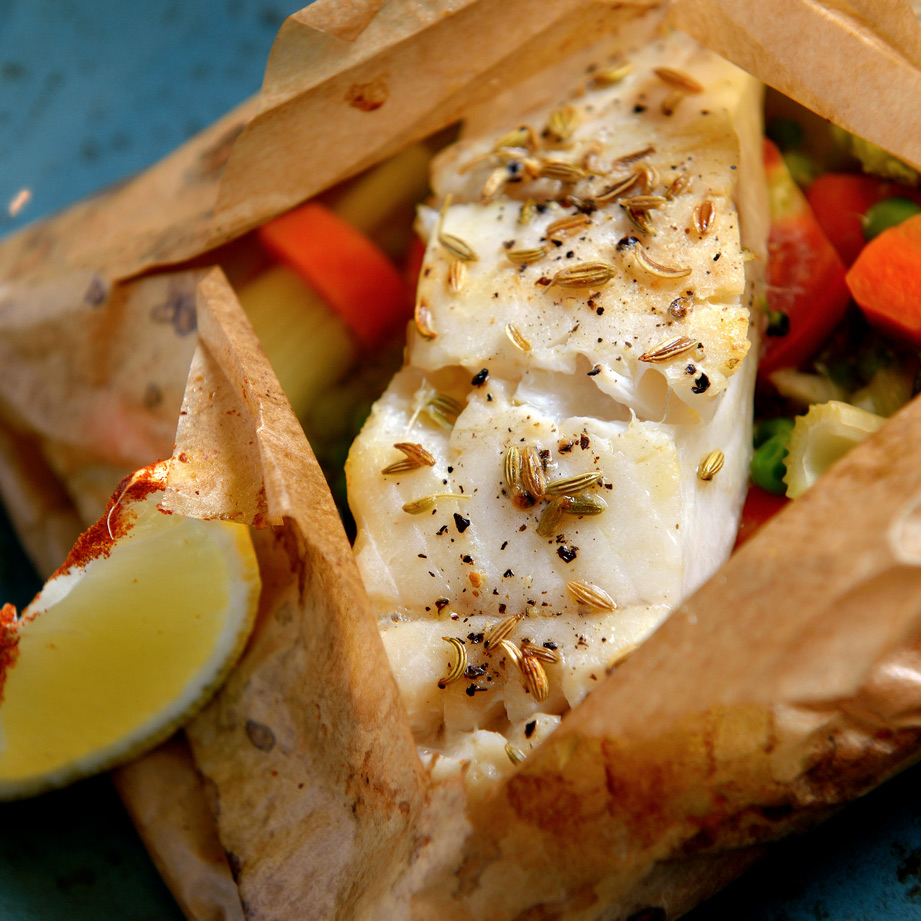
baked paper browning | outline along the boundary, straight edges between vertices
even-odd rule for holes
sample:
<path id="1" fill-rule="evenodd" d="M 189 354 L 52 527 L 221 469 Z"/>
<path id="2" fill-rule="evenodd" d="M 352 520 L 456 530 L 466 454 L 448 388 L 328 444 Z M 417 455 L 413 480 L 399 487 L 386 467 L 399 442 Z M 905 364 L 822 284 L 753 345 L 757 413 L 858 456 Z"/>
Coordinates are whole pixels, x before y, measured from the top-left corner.
<path id="1" fill-rule="evenodd" d="M 591 771 L 571 789 L 578 793 L 586 782 L 597 779 L 601 784 L 579 814 L 587 813 L 582 844 L 596 844 L 590 835 L 597 834 L 597 848 L 588 849 L 589 867 L 580 871 L 578 861 L 564 852 L 557 857 L 542 846 L 553 818 L 579 802 L 565 796 L 569 776 L 579 768 L 579 759 L 556 767 L 550 759 L 554 750 L 546 750 L 547 761 L 533 761 L 518 776 L 523 779 L 501 790 L 493 812 L 477 817 L 472 831 L 458 815 L 454 789 L 446 788 L 418 792 L 412 758 L 408 767 L 401 748 L 406 740 L 399 733 L 396 742 L 377 741 L 387 750 L 395 753 L 390 761 L 381 754 L 368 778 L 376 782 L 396 765 L 402 792 L 397 801 L 414 803 L 407 816 L 395 815 L 387 798 L 394 792 L 393 779 L 377 787 L 378 795 L 361 797 L 344 777 L 345 768 L 337 760 L 341 749 L 336 746 L 312 760 L 280 751 L 270 721 L 241 722 L 236 700 L 246 700 L 266 719 L 266 712 L 284 710 L 275 687 L 265 679 L 269 658 L 298 633 L 270 622 L 262 656 L 196 728 L 200 756 L 211 778 L 215 804 L 220 806 L 225 839 L 231 849 L 240 842 L 235 861 L 250 917 L 303 917 L 312 904 L 301 888 L 306 863 L 293 862 L 285 869 L 277 853 L 304 828 L 284 808 L 287 798 L 299 796 L 291 764 L 308 765 L 328 780 L 316 781 L 315 802 L 328 807 L 319 814 L 337 818 L 345 829 L 355 828 L 348 816 L 352 804 L 362 803 L 359 820 L 374 822 L 374 816 L 383 814 L 385 829 L 379 834 L 372 829 L 350 839 L 348 848 L 318 857 L 320 862 L 307 871 L 311 880 L 330 870 L 330 878 L 346 888 L 332 896 L 342 917 L 374 916 L 371 906 L 357 897 L 358 890 L 381 870 L 381 855 L 385 855 L 382 880 L 394 877 L 394 863 L 386 864 L 387 844 L 393 845 L 393 862 L 409 861 L 392 898 L 419 917 L 469 917 L 477 899 L 484 899 L 483 881 L 500 876 L 499 869 L 513 867 L 512 884 L 517 893 L 534 890 L 530 900 L 542 899 L 544 908 L 534 908 L 534 915 L 546 917 L 577 911 L 592 917 L 625 917 L 640 907 L 662 906 L 670 917 L 694 903 L 708 889 L 727 879 L 757 853 L 757 849 L 719 850 L 752 837 L 764 838 L 811 821 L 915 757 L 919 708 L 917 656 L 912 643 L 915 565 L 902 557 L 913 558 L 914 513 L 912 503 L 899 498 L 918 494 L 909 447 L 920 435 L 916 424 L 907 429 L 900 418 L 893 423 L 906 449 L 887 455 L 892 443 L 877 455 L 869 477 L 863 461 L 844 460 L 827 489 L 820 483 L 805 505 L 785 512 L 783 538 L 795 533 L 810 560 L 816 547 L 831 539 L 833 552 L 843 554 L 844 570 L 834 567 L 821 570 L 821 584 L 803 589 L 801 560 L 783 556 L 784 539 L 769 540 L 770 527 L 752 541 L 751 556 L 759 556 L 758 566 L 727 570 L 701 597 L 711 599 L 726 620 L 735 623 L 748 573 L 763 573 L 767 599 L 754 626 L 760 664 L 747 684 L 744 665 L 755 643 L 742 632 L 710 623 L 702 644 L 688 645 L 691 637 L 701 638 L 701 630 L 674 633 L 619 670 L 611 696 L 598 698 L 629 712 L 633 707 L 654 723 L 653 734 L 630 738 L 619 721 L 606 728 L 602 714 L 585 711 L 586 724 L 572 723 L 573 738 L 587 738 L 585 751 L 598 754 Z M 32 273 L 55 276 L 66 265 L 100 264 L 98 269 L 132 274 L 147 266 L 201 253 L 213 240 L 208 219 L 214 193 L 195 199 L 192 220 L 186 221 L 178 206 L 181 195 L 165 194 L 169 184 L 161 173 L 148 185 L 134 188 L 122 200 L 126 206 L 114 214 L 104 199 L 69 214 L 50 237 L 41 226 L 4 245 L 0 271 L 5 277 L 27 278 Z M 342 613 L 352 610 L 356 589 L 350 577 L 336 577 L 338 562 L 317 550 L 326 548 L 327 536 L 317 528 L 326 518 L 311 518 L 306 538 L 295 529 L 267 532 L 268 544 L 262 551 L 267 574 L 273 572 L 281 583 L 267 597 L 267 614 L 283 621 L 285 614 L 325 613 L 332 605 L 325 593 L 344 591 L 334 606 Z M 628 840 L 620 824 L 629 819 L 641 847 L 631 865 L 639 888 L 633 889 L 620 865 L 610 886 L 601 882 L 598 855 L 607 842 Z M 885 521 L 873 513 L 874 527 L 865 531 L 862 516 L 878 507 L 880 491 L 889 492 L 892 501 L 884 512 L 892 529 L 899 530 L 898 578 L 888 579 L 886 565 L 877 555 L 877 540 L 890 532 Z M 346 698 L 352 700 L 368 677 L 363 667 L 379 661 L 374 645 L 360 646 L 346 656 L 351 664 L 324 692 L 333 693 L 352 680 Z M 688 770 L 686 781 L 673 774 L 643 788 L 643 774 L 656 750 L 656 734 L 661 735 Z M 696 697 L 679 713 L 674 698 L 692 680 L 710 679 L 711 674 L 720 674 L 720 691 L 704 701 Z M 713 812 L 713 823 L 700 823 L 707 809 L 693 808 L 703 783 L 713 781 L 718 791 L 733 794 L 724 809 Z M 253 827 L 253 841 L 249 841 L 247 809 L 253 804 L 279 820 L 274 842 L 268 841 L 264 857 L 255 846 L 266 841 L 270 830 Z M 138 201 L 131 196 L 140 193 L 143 215 L 154 201 L 163 204 L 151 223 L 155 233 L 126 250 L 125 239 L 137 239 Z M 836 618 L 836 605 L 827 599 L 828 588 L 842 578 L 855 605 L 845 619 Z M 762 744 L 775 723 L 785 729 L 784 757 L 772 759 L 770 771 L 764 764 L 769 757 Z M 626 795 L 616 797 L 607 787 L 607 751 L 619 782 L 638 785 L 638 792 L 627 809 Z M 333 672 L 330 651 L 319 642 L 305 647 L 319 652 L 322 670 L 299 688 L 312 687 Z M 201 164 L 223 165 L 220 157 L 227 152 L 229 134 L 216 128 L 211 159 L 202 154 Z M 828 534 L 828 520 L 836 521 L 844 504 L 853 515 L 849 534 Z M 328 744 L 314 721 L 313 730 L 280 737 L 322 747 Z M 673 679 L 649 700 L 646 692 L 658 685 L 663 671 L 655 667 L 659 654 L 669 663 Z M 387 706 L 355 706 L 362 717 L 391 719 Z M 277 455 L 268 453 L 246 461 L 275 469 L 286 449 L 283 445 Z M 728 759 L 725 769 L 714 773 L 706 744 L 718 741 L 713 750 Z M 277 759 L 288 771 L 280 780 L 261 772 L 267 761 Z M 793 3 L 785 27 L 788 34 L 805 35 Z M 194 887 L 197 870 L 181 862 L 175 869 L 184 884 Z M 272 414 L 260 416 L 257 402 L 254 429 L 272 429 L 280 417 Z M 846 59 L 847 73 L 841 82 L 849 89 L 853 87 L 853 72 L 861 66 L 859 56 Z M 885 124 L 876 98 L 853 100 Z M 818 72 L 824 68 L 823 48 L 811 43 L 809 59 Z M 658 842 L 654 835 L 666 828 L 666 819 L 676 821 L 680 830 L 672 837 Z M 781 663 L 780 673 L 790 684 L 781 686 L 763 679 L 772 672 L 773 663 Z M 310 566 L 331 568 L 331 574 L 323 582 L 311 578 Z M 235 774 L 234 761 L 243 752 L 248 775 L 239 779 Z M 672 792 L 681 802 L 673 809 L 665 808 L 660 795 Z M 910 129 L 913 113 L 901 106 L 899 127 Z M 339 649 L 362 638 L 343 629 Z M 95 246 L 96 228 L 107 227 L 103 248 Z M 620 907 L 604 905 L 614 892 L 623 893 Z M 354 756 L 360 734 L 353 734 L 345 748 Z M 306 594 L 290 586 L 304 572 Z M 515 853 L 521 859 L 534 855 L 520 871 L 513 866 Z M 841 662 L 824 688 L 829 661 Z M 561 881 L 563 869 L 576 867 L 571 883 Z M 154 799 L 167 795 L 160 788 L 140 793 Z M 33 370 L 35 387 L 44 386 L 40 368 Z M 804 621 L 813 626 L 797 635 L 792 628 Z M 742 681 L 737 697 L 727 691 L 736 680 Z M 496 829 L 507 818 L 509 830 L 504 838 Z M 307 863 L 315 858 L 305 847 L 298 853 Z M 230 119 L 228 130 L 237 131 L 243 121 Z M 820 619 L 809 614 L 818 604 L 824 613 Z M 655 806 L 648 820 L 640 821 L 650 803 Z M 331 793 L 341 792 L 343 805 L 337 806 Z M 753 816 L 759 821 L 746 824 L 736 817 Z M 669 845 L 675 847 L 677 856 L 663 857 Z M 189 238 L 190 227 L 209 228 Z M 223 734 L 221 718 L 235 730 Z M 354 867 L 354 876 L 346 877 L 342 866 Z M 343 709 L 337 704 L 329 712 L 342 717 Z M 886 86 L 901 89 L 902 84 L 888 79 Z M 71 339 L 61 339 L 61 348 L 71 348 Z M 319 150 L 317 156 L 332 156 L 336 151 Z M 268 807 L 260 805 L 266 795 L 274 800 Z M 849 651 L 840 661 L 836 656 L 841 647 Z M 710 648 L 711 630 L 720 642 Z M 464 854 L 460 873 L 455 877 L 460 854 Z M 450 911 L 438 913 L 450 897 Z M 784 639 L 788 627 L 797 641 Z M 181 171 L 182 162 L 176 159 L 171 168 Z M 222 387 L 229 387 L 227 376 L 219 377 Z M 824 495 L 824 505 L 808 504 Z M 554 757 L 565 761 L 566 747 Z M 381 893 L 372 886 L 369 901 Z M 598 739 L 615 739 L 605 748 Z M 765 801 L 779 802 L 779 807 L 764 806 Z M 620 769 L 620 754 L 629 771 Z M 701 885 L 699 877 L 706 875 L 709 884 Z M 330 629 L 311 620 L 318 630 Z M 698 849 L 695 857 L 680 856 Z M 466 850 L 460 851 L 460 842 L 466 839 Z M 256 111 L 254 107 L 246 110 L 248 118 Z M 339 541 L 336 529 L 329 539 Z M 784 768 L 776 778 L 771 770 Z M 735 702 L 726 710 L 725 699 Z M 131 284 L 144 287 L 144 280 Z M 8 314 L 0 322 L 9 323 Z"/>
<path id="2" fill-rule="evenodd" d="M 473 906 L 473 915 L 495 901 L 496 880 L 515 874 L 536 904 L 565 909 L 567 918 L 626 917 L 640 905 L 634 892 L 651 873 L 662 879 L 677 871 L 674 862 L 699 858 L 734 860 L 745 850 L 810 826 L 919 757 L 921 686 L 921 557 L 916 532 L 921 484 L 910 446 L 921 436 L 921 407 L 915 402 L 892 420 L 878 438 L 861 446 L 743 548 L 627 662 L 566 719 L 560 731 L 484 807 L 469 841 L 462 883 L 452 891 Z M 839 525 L 816 544 L 816 523 L 833 518 Z M 868 504 L 841 503 L 858 489 Z"/>
<path id="3" fill-rule="evenodd" d="M 191 513 L 202 510 L 197 493 L 209 494 L 208 508 L 213 515 L 217 496 L 224 496 L 224 517 L 252 507 L 252 495 L 259 497 L 257 545 L 264 585 L 258 626 L 242 662 L 216 701 L 187 730 L 198 767 L 205 776 L 222 837 L 250 917 L 305 916 L 304 901 L 309 900 L 314 917 L 350 916 L 347 907 L 389 890 L 393 869 L 407 860 L 413 839 L 410 828 L 423 803 L 422 775 L 345 536 L 321 472 L 234 295 L 217 270 L 200 285 L 198 308 L 202 343 L 191 370 L 183 418 L 197 420 L 179 430 L 176 457 L 188 461 L 174 466 L 198 472 L 193 489 L 184 476 L 171 509 Z M 251 480 L 243 485 L 229 473 L 242 453 L 256 459 Z M 243 423 L 221 436 L 229 403 Z"/>

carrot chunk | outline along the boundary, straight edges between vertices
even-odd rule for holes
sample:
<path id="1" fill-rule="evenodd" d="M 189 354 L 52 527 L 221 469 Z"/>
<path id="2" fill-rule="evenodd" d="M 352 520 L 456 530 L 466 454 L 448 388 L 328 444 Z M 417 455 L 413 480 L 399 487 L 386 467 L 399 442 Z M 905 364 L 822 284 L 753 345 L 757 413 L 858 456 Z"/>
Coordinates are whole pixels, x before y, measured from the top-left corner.
<path id="1" fill-rule="evenodd" d="M 847 283 L 854 299 L 870 323 L 902 340 L 921 347 L 921 214 L 886 230 L 867 244 L 847 274 Z"/>
<path id="2" fill-rule="evenodd" d="M 400 273 L 374 243 L 328 208 L 317 202 L 309 202 L 261 226 L 259 236 L 270 253 L 300 275 L 350 327 L 365 348 L 375 348 L 384 343 L 411 316 L 411 296 Z"/>

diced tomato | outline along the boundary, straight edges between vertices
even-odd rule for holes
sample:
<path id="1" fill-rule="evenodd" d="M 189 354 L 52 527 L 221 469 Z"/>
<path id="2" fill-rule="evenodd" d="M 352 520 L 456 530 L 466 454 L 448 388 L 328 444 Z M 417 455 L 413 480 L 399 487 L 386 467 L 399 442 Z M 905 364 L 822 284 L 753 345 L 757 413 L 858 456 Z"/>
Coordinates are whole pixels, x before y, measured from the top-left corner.
<path id="1" fill-rule="evenodd" d="M 779 311 L 788 317 L 789 327 L 785 335 L 766 336 L 760 366 L 762 377 L 782 367 L 797 367 L 809 358 L 827 338 L 844 315 L 851 296 L 845 281 L 845 266 L 816 220 L 805 196 L 793 180 L 777 148 L 766 139 L 764 153 L 771 203 L 771 225 L 768 244 L 767 301 L 769 311 Z"/>
<path id="2" fill-rule="evenodd" d="M 808 200 L 817 221 L 845 264 L 849 266 L 855 261 L 864 246 L 863 217 L 870 207 L 885 199 L 895 196 L 909 198 L 921 204 L 921 191 L 873 176 L 861 174 L 829 173 L 817 178 L 809 189 Z"/>
<path id="3" fill-rule="evenodd" d="M 735 545 L 736 549 L 747 540 L 764 524 L 791 501 L 786 496 L 773 494 L 757 486 L 752 485 L 749 489 L 743 508 Z"/>

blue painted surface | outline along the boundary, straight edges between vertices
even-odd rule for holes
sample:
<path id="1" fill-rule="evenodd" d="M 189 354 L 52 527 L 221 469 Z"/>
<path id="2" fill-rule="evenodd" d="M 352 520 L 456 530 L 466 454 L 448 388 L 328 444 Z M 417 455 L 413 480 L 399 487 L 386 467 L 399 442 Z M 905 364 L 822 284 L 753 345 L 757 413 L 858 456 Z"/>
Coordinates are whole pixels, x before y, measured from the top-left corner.
<path id="1" fill-rule="evenodd" d="M 0 0 L 0 230 L 0 234 L 51 212 L 148 166 L 250 95 L 258 91 L 270 45 L 284 17 L 303 5 L 294 0 L 158 0 L 141 4 L 116 0 Z M 20 188 L 31 188 L 33 199 L 16 220 L 7 216 L 7 204 Z"/>
<path id="2" fill-rule="evenodd" d="M 200 129 L 259 90 L 269 49 L 283 18 L 301 6 L 296 0 L 152 0 L 143 4 L 124 0 L 0 0 L 0 236 L 61 208 L 154 163 Z M 0 921 L 181 921 L 182 916 L 144 850 L 107 779 L 103 776 L 36 800 L 0 805 Z M 37 588 L 37 580 L 15 542 L 5 519 L 0 516 L 0 599 L 24 605 Z M 8 203 L 24 187 L 32 192 L 31 202 L 13 219 L 8 214 Z"/>
<path id="3" fill-rule="evenodd" d="M 284 16 L 299 5 L 278 0 L 192 0 L 136 4 L 119 0 L 0 0 L 0 235 L 143 169 L 258 89 L 271 41 Z M 894 780 L 805 839 L 786 844 L 765 863 L 689 916 L 693 921 L 857 921 L 921 919 L 921 768 Z M 149 862 L 105 777 L 30 802 L 0 805 L 0 921 L 178 921 L 181 915 Z M 22 605 L 34 593 L 37 582 L 0 515 L 0 598 Z M 16 219 L 6 215 L 7 204 L 22 187 L 32 190 L 32 200 Z"/>

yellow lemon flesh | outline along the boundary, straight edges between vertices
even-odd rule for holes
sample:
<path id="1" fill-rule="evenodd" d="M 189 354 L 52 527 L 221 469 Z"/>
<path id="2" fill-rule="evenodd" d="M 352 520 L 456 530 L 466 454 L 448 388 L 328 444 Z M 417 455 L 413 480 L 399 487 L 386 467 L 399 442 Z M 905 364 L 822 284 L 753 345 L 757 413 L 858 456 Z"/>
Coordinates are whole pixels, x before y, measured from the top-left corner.
<path id="1" fill-rule="evenodd" d="M 0 638 L 0 667 L 7 649 L 5 675 L 0 674 L 0 799 L 12 799 L 56 787 L 122 762 L 166 737 L 208 700 L 242 650 L 254 619 L 260 587 L 259 571 L 248 527 L 224 521 L 204 521 L 164 513 L 158 509 L 165 465 L 129 482 L 104 519 L 79 542 L 65 566 L 47 582 L 42 591 Z"/>

